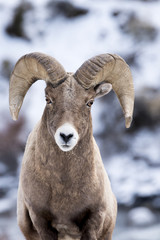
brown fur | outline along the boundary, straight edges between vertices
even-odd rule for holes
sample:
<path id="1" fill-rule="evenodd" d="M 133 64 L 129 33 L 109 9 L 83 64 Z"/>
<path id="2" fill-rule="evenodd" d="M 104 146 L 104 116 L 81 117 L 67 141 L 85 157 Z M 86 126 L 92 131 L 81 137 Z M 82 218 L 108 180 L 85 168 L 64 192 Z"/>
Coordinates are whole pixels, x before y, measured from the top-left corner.
<path id="1" fill-rule="evenodd" d="M 95 98 L 97 90 L 92 89 L 86 90 L 77 83 L 72 76 L 68 76 L 67 80 L 56 88 L 54 88 L 49 83 L 46 88 L 46 96 L 52 100 L 53 104 L 47 104 L 41 120 L 34 129 L 29 136 L 26 147 L 22 164 L 18 194 L 18 223 L 24 235 L 27 240 L 48 240 L 67 239 L 96 240 L 111 240 L 112 233 L 115 225 L 117 210 L 117 206 L 116 201 L 111 189 L 109 180 L 104 168 L 99 151 L 92 134 L 92 127 L 90 109 L 85 105 L 89 100 Z M 64 152 L 59 149 L 54 140 L 54 135 L 57 128 L 66 122 L 71 123 L 77 129 L 79 136 L 79 140 L 76 146 L 70 152 Z"/>

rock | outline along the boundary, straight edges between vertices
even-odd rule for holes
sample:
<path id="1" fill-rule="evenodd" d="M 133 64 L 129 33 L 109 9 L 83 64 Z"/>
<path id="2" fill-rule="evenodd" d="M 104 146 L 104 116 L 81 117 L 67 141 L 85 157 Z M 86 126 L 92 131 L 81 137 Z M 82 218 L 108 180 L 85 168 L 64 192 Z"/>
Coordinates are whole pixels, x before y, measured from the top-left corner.
<path id="1" fill-rule="evenodd" d="M 152 211 L 145 207 L 138 207 L 136 208 L 135 208 L 129 211 L 128 216 L 128 221 L 131 225 L 136 226 L 140 226 L 142 227 L 151 225 L 155 223 L 156 222 L 156 218 L 154 214 L 153 215 Z"/>
<path id="2" fill-rule="evenodd" d="M 152 128 L 157 126 L 160 122 L 160 89 L 150 88 L 142 88 L 138 93 L 135 100 L 135 104 L 132 128 L 131 127 L 130 131 L 138 130 L 140 128 L 145 127 Z"/>
<path id="3" fill-rule="evenodd" d="M 122 109 L 119 102 L 117 97 L 113 91 L 107 95 L 102 98 L 98 99 L 95 103 L 97 105 L 96 108 L 99 108 L 99 119 L 97 119 L 98 123 L 94 122 L 93 126 L 99 125 L 100 122 L 100 127 L 99 131 L 93 133 L 99 143 L 101 147 L 101 152 L 103 157 L 108 156 L 116 153 L 119 152 L 127 151 L 127 150 L 129 146 L 129 141 L 124 136 L 124 135 L 126 131 L 125 126 L 125 122 Z"/>
<path id="4" fill-rule="evenodd" d="M 153 207 L 157 209 L 160 209 L 160 196 L 156 197 L 155 197 L 152 202 Z"/>
<path id="5" fill-rule="evenodd" d="M 137 52 L 132 52 L 130 53 L 129 53 L 124 56 L 122 54 L 122 59 L 123 57 L 125 61 L 126 61 L 129 66 L 134 67 L 132 66 L 139 68 L 140 67 L 138 63 L 137 64 L 138 54 Z"/>
<path id="6" fill-rule="evenodd" d="M 157 29 L 149 22 L 148 21 L 137 16 L 135 12 L 133 11 L 124 11 L 116 10 L 112 12 L 112 16 L 116 17 L 118 21 L 119 25 L 119 26 L 124 33 L 132 35 L 133 37 L 137 42 L 142 41 L 153 41 L 157 37 L 158 33 Z"/>
<path id="7" fill-rule="evenodd" d="M 141 19 L 139 19 L 135 16 L 131 16 L 129 20 L 126 24 L 127 25 L 123 26 L 124 30 L 127 32 L 128 32 L 133 35 L 134 38 L 139 41 L 144 40 L 148 40 L 152 41 L 156 38 L 157 34 L 157 32 L 154 26 L 148 22 L 145 21 Z"/>
<path id="8" fill-rule="evenodd" d="M 31 4 L 27 2 L 23 2 L 22 4 L 21 2 L 19 6 L 15 8 L 14 15 L 12 20 L 6 28 L 6 32 L 11 36 L 15 37 L 19 37 L 25 39 L 25 40 L 29 40 L 29 39 L 26 34 L 24 28 L 24 15 L 25 13 L 33 8 Z"/>
<path id="9" fill-rule="evenodd" d="M 0 75 L 4 77 L 4 78 L 8 80 L 10 77 L 11 72 L 13 68 L 13 63 L 8 59 L 4 59 L 2 62 L 0 69 Z"/>
<path id="10" fill-rule="evenodd" d="M 52 17 L 57 15 L 61 15 L 67 18 L 73 18 L 78 17 L 84 15 L 88 13 L 88 9 L 80 7 L 74 5 L 70 2 L 64 1 L 53 1 L 53 0 L 49 2 L 47 6 L 50 10 L 51 12 L 52 10 Z"/>
<path id="11" fill-rule="evenodd" d="M 17 171 L 18 163 L 17 159 L 19 155 L 24 149 L 24 144 L 21 140 L 20 137 L 22 133 L 22 130 L 24 126 L 24 119 L 21 118 L 20 121 L 19 121 L 15 123 L 10 123 L 8 122 L 6 129 L 3 129 L 3 131 L 0 131 L 0 164 L 5 166 L 5 170 L 4 174 L 3 172 L 0 173 L 1 175 L 5 174 L 16 175 Z"/>
<path id="12" fill-rule="evenodd" d="M 114 17 L 118 17 L 121 13 L 121 11 L 119 10 L 115 10 L 110 14 Z"/>
<path id="13" fill-rule="evenodd" d="M 7 196 L 6 194 L 5 198 L 1 198 L 0 201 L 0 213 L 1 217 L 3 215 L 10 215 L 15 208 L 16 206 L 16 202 L 17 194 L 13 193 L 12 192 L 12 196 Z"/>

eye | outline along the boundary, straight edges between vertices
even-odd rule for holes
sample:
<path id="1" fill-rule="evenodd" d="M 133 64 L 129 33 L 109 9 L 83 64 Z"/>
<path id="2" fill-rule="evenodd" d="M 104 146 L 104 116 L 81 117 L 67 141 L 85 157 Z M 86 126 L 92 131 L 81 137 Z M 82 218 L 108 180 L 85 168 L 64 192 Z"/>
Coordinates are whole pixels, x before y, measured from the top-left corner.
<path id="1" fill-rule="evenodd" d="M 46 97 L 46 102 L 47 104 L 51 104 L 53 102 L 49 99 L 51 98 Z"/>
<path id="2" fill-rule="evenodd" d="M 93 100 L 89 100 L 91 101 L 88 101 L 86 105 L 88 105 L 86 106 L 90 108 L 92 105 L 94 101 Z"/>

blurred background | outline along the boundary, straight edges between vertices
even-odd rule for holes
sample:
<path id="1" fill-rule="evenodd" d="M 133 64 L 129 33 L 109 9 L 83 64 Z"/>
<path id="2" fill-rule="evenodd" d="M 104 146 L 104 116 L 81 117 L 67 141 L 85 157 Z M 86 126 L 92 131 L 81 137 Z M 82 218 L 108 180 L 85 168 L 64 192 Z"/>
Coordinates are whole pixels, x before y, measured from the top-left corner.
<path id="1" fill-rule="evenodd" d="M 116 53 L 123 57 L 130 66 L 132 71 L 135 88 L 135 108 L 133 122 L 130 129 L 125 129 L 123 114 L 116 96 L 113 92 L 95 102 L 92 110 L 94 135 L 101 151 L 105 167 L 109 175 L 114 193 L 118 201 L 119 207 L 117 222 L 114 233 L 113 240 L 160 240 L 160 53 L 160 1 L 151 0 L 36 0 L 0 0 L 0 240 L 20 240 L 24 239 L 17 226 L 16 217 L 16 204 L 19 170 L 28 134 L 41 116 L 45 105 L 44 90 L 45 84 L 42 80 L 33 85 L 26 96 L 17 122 L 12 121 L 9 113 L 8 100 L 9 77 L 15 63 L 22 55 L 35 51 L 39 51 L 55 57 L 64 67 L 68 72 L 74 72 L 87 59 L 97 54 L 106 53 Z"/>

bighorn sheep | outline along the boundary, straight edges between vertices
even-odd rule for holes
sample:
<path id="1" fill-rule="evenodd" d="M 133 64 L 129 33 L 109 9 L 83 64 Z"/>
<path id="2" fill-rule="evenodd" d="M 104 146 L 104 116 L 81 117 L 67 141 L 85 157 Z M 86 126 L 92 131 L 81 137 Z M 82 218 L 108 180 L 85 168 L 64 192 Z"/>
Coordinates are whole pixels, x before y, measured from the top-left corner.
<path id="1" fill-rule="evenodd" d="M 24 235 L 27 240 L 50 240 L 65 239 L 98 240 L 111 239 L 116 220 L 117 208 L 116 200 L 112 192 L 109 180 L 104 168 L 98 148 L 92 134 L 92 126 L 90 109 L 94 99 L 108 93 L 112 87 L 117 95 L 124 112 L 127 128 L 130 126 L 132 118 L 134 99 L 133 81 L 129 67 L 122 58 L 114 54 L 105 54 L 99 55 L 88 60 L 77 70 L 75 74 L 67 73 L 57 60 L 51 57 L 41 53 L 31 53 L 20 58 L 15 67 L 12 73 L 10 81 L 10 109 L 13 120 L 17 120 L 20 109 L 25 95 L 27 91 L 34 82 L 39 79 L 44 79 L 47 85 L 45 90 L 46 98 L 46 106 L 43 115 L 41 119 L 29 136 L 26 147 L 22 164 L 18 194 L 18 205 L 17 209 L 19 225 Z"/>

